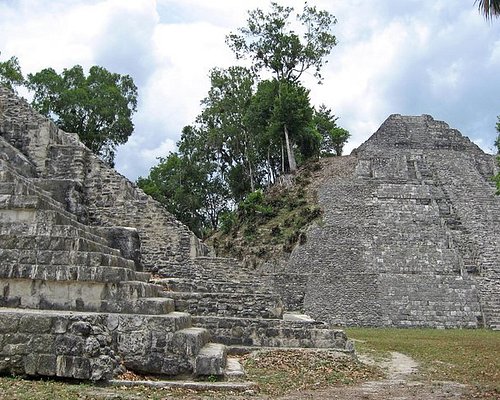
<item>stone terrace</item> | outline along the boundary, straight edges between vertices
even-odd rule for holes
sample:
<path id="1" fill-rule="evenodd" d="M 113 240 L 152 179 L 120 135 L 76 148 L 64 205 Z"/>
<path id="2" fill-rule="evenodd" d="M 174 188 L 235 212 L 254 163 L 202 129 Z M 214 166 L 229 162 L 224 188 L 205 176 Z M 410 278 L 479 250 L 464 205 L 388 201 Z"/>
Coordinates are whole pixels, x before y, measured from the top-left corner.
<path id="1" fill-rule="evenodd" d="M 77 161 L 64 167 L 65 172 L 55 173 L 56 167 L 63 169 L 62 162 L 51 162 L 51 158 L 63 147 L 104 169 L 104 165 L 97 160 L 71 135 L 60 131 L 51 123 L 32 112 L 23 101 L 18 100 L 7 91 L 0 89 L 0 260 L 0 372 L 98 380 L 111 378 L 125 367 L 138 372 L 174 375 L 191 372 L 203 375 L 223 375 L 226 359 L 226 349 L 224 345 L 210 343 L 210 333 L 205 329 L 193 326 L 190 314 L 175 311 L 175 301 L 165 296 L 162 286 L 149 283 L 150 273 L 144 272 L 140 254 L 140 234 L 137 229 L 110 224 L 97 226 L 87 224 L 93 217 L 87 206 L 85 190 L 86 183 L 78 173 L 83 172 Z M 176 222 L 168 227 L 177 233 L 168 244 L 172 250 L 187 247 L 188 254 L 203 248 L 186 228 Z M 108 174 L 122 180 L 125 187 L 133 187 L 117 174 Z"/>

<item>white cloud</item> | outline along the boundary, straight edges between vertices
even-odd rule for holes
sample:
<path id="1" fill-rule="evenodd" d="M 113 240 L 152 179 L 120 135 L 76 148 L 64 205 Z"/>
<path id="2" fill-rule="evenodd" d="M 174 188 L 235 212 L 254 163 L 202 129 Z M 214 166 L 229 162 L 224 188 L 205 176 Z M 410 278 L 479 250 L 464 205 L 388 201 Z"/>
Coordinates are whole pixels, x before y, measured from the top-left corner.
<path id="1" fill-rule="evenodd" d="M 167 155 L 179 138 L 183 126 L 193 123 L 200 109 L 199 103 L 209 88 L 208 72 L 211 67 L 226 67 L 236 62 L 224 41 L 225 35 L 245 24 L 248 9 L 268 7 L 268 0 L 251 0 L 244 2 L 225 0 L 57 0 L 19 0 L 0 4 L 0 48 L 3 58 L 17 55 L 25 72 L 34 72 L 49 66 L 58 70 L 78 64 L 88 67 L 96 63 L 116 72 L 131 73 L 139 87 L 139 109 L 134 118 L 136 130 L 127 144 L 119 148 L 117 159 L 118 169 L 134 180 L 139 175 L 145 175 L 158 156 Z M 442 0 L 380 0 L 375 2 L 370 0 L 310 0 L 321 9 L 327 9 L 338 17 L 339 22 L 333 29 L 340 43 L 333 51 L 323 71 L 324 84 L 319 87 L 311 76 L 306 77 L 305 83 L 311 90 L 313 104 L 325 103 L 339 118 L 340 124 L 350 130 L 353 136 L 345 150 L 351 150 L 372 134 L 390 113 L 419 114 L 427 113 L 444 120 L 488 149 L 496 136 L 495 125 L 500 109 L 497 101 L 500 84 L 500 23 L 487 23 L 472 4 Z M 292 0 L 285 2 L 300 11 L 303 0 Z"/>

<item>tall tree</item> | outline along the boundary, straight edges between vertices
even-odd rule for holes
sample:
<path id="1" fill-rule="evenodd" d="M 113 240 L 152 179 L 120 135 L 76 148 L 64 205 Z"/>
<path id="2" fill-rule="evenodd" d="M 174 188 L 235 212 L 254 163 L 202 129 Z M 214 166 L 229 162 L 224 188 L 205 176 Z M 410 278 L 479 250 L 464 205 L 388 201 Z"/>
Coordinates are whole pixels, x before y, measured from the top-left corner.
<path id="1" fill-rule="evenodd" d="M 60 75 L 52 68 L 45 69 L 35 74 L 28 74 L 28 88 L 34 91 L 34 97 L 32 105 L 40 112 L 54 119 L 57 125 L 65 131 L 77 133 L 84 144 L 111 166 L 113 166 L 116 147 L 126 142 L 133 131 L 134 127 L 131 117 L 137 108 L 137 88 L 130 76 L 110 72 L 103 67 L 95 66 L 90 68 L 88 76 L 86 76 L 81 66 L 77 65 L 69 69 L 64 69 Z"/>
<path id="2" fill-rule="evenodd" d="M 168 210 L 200 237 L 204 236 L 208 231 L 217 228 L 221 214 L 227 211 L 230 197 L 227 187 L 218 171 L 218 164 L 212 160 L 210 154 L 205 151 L 204 140 L 204 134 L 194 127 L 186 126 L 183 130 L 180 142 L 178 143 L 179 151 L 170 154 L 165 158 L 161 158 L 159 164 L 151 168 L 149 175 L 145 178 L 140 177 L 137 182 L 138 186 L 158 201 L 165 205 Z"/>
<path id="3" fill-rule="evenodd" d="M 285 150 L 290 147 L 290 142 L 304 145 L 298 150 L 306 156 L 312 156 L 308 152 L 312 148 L 311 144 L 319 141 L 314 131 L 310 129 L 312 121 L 313 110 L 310 104 L 309 91 L 298 83 L 278 81 L 274 79 L 260 82 L 247 114 L 248 123 L 258 141 L 260 160 L 266 160 L 268 173 L 268 180 L 273 183 L 280 170 L 284 173 L 293 171 L 287 158 L 290 153 Z"/>
<path id="4" fill-rule="evenodd" d="M 258 171 L 256 165 L 255 143 L 254 139 L 249 133 L 249 129 L 245 120 L 245 115 L 252 99 L 255 82 L 255 75 L 248 69 L 241 67 L 231 67 L 227 69 L 214 68 L 210 73 L 211 87 L 206 98 L 202 102 L 204 108 L 197 120 L 205 129 L 208 133 L 207 138 L 207 150 L 213 151 L 221 166 L 221 173 L 228 179 L 234 195 L 239 198 L 245 195 L 249 190 L 254 191 L 258 182 Z"/>
<path id="5" fill-rule="evenodd" d="M 336 37 L 329 32 L 336 21 L 335 17 L 326 11 L 321 11 L 305 4 L 302 12 L 296 16 L 301 33 L 296 33 L 295 27 L 291 26 L 290 18 L 293 11 L 293 7 L 284 7 L 272 1 L 270 11 L 266 13 L 260 9 L 250 10 L 246 27 L 240 28 L 239 33 L 232 33 L 226 37 L 226 42 L 233 51 L 238 59 L 248 58 L 252 61 L 253 69 L 258 72 L 264 69 L 271 72 L 280 86 L 285 82 L 289 84 L 298 82 L 304 72 L 314 67 L 314 75 L 320 83 L 322 79 L 320 72 L 323 65 L 328 61 L 324 59 L 336 44 Z M 294 144 L 289 132 L 290 128 L 286 123 L 281 126 L 285 140 L 285 147 L 287 155 L 289 172 L 293 172 L 297 169 L 293 150 Z M 282 90 L 280 88 L 277 95 L 281 96 Z"/>
<path id="6" fill-rule="evenodd" d="M 16 87 L 23 85 L 25 81 L 19 64 L 18 57 L 12 56 L 9 60 L 0 62 L 0 85 L 4 86 L 16 92 Z"/>
<path id="7" fill-rule="evenodd" d="M 476 0 L 475 2 L 478 6 L 478 11 L 484 15 L 486 19 L 493 19 L 491 18 L 500 16 L 500 0 Z"/>

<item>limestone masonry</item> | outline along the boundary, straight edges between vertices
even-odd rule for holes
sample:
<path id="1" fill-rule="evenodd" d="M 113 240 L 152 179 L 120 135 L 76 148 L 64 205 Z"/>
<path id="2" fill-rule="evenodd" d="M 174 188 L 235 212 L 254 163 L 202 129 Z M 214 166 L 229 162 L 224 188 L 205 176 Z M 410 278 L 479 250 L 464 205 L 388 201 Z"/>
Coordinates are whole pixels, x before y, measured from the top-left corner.
<path id="1" fill-rule="evenodd" d="M 154 200 L 92 154 L 73 134 L 63 132 L 6 89 L 0 87 L 0 372 L 34 376 L 57 376 L 88 380 L 107 380 L 127 369 L 141 373 L 213 375 L 225 374 L 228 349 L 238 351 L 259 347 L 321 347 L 352 353 L 352 346 L 342 330 L 332 329 L 333 325 L 464 327 L 500 328 L 500 198 L 495 195 L 491 176 L 498 170 L 494 159 L 444 123 L 427 116 L 415 117 L 392 115 L 370 139 L 349 156 L 323 160 L 323 178 L 316 183 L 320 205 L 324 208 L 324 220 L 309 229 L 306 243 L 295 248 L 287 265 L 264 271 L 251 270 L 235 260 L 212 257 L 212 251 Z"/>
<path id="2" fill-rule="evenodd" d="M 273 290 L 273 276 L 258 276 L 233 260 L 212 257 L 208 248 L 159 204 L 118 173 L 104 164 L 80 143 L 76 135 L 61 131 L 53 123 L 39 115 L 7 89 L 0 88 L 0 372 L 32 376 L 55 376 L 89 380 L 107 380 L 127 369 L 138 372 L 171 375 L 190 373 L 197 375 L 224 375 L 226 367 L 228 344 L 232 349 L 263 346 L 322 347 L 352 353 L 352 346 L 342 330 L 333 329 L 327 324 L 286 312 L 281 296 Z"/>
<path id="3" fill-rule="evenodd" d="M 276 275 L 275 287 L 283 296 L 285 306 L 303 310 L 313 317 L 341 325 L 414 327 L 418 326 L 443 327 L 481 327 L 500 328 L 500 197 L 495 195 L 495 188 L 491 178 L 498 170 L 495 157 L 486 154 L 457 131 L 427 115 L 416 117 L 393 115 L 386 120 L 375 134 L 348 157 L 336 158 L 323 164 L 324 180 L 316 183 L 320 205 L 324 210 L 324 220 L 309 230 L 307 243 L 295 249 L 286 268 Z"/>

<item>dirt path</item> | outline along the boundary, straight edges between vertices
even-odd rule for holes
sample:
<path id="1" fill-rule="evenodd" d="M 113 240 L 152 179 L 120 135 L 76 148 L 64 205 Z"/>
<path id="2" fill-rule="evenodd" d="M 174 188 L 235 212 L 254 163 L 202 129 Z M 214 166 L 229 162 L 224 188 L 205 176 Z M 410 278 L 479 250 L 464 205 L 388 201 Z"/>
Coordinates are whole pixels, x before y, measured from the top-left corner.
<path id="1" fill-rule="evenodd" d="M 379 365 L 387 371 L 387 377 L 382 380 L 365 382 L 359 385 L 353 386 L 328 388 L 323 390 L 311 391 L 297 393 L 284 396 L 279 399 L 285 400 L 330 399 L 357 400 L 385 400 L 389 399 L 406 400 L 418 400 L 424 399 L 428 400 L 445 399 L 464 399 L 468 398 L 466 394 L 466 386 L 452 382 L 429 382 L 417 381 L 418 365 L 412 358 L 400 353 L 392 352 L 390 361 L 376 362 L 366 357 L 360 357 L 361 361 Z"/>

